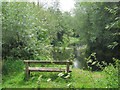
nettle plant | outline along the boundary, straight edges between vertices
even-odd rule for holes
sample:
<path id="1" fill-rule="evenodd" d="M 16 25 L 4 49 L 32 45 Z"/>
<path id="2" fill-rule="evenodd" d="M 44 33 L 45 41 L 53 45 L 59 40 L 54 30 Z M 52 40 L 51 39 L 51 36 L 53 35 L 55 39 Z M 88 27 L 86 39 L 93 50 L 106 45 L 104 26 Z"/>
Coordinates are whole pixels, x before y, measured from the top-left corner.
<path id="1" fill-rule="evenodd" d="M 108 64 L 103 61 L 99 62 L 96 57 L 96 53 L 93 53 L 87 58 L 84 59 L 87 60 L 87 63 L 91 63 L 91 65 L 94 65 L 98 67 L 102 70 L 102 74 L 101 72 L 102 75 L 103 73 L 105 80 L 102 81 L 101 79 L 102 83 L 103 82 L 101 86 L 101 83 L 99 82 L 100 80 L 97 81 L 97 84 L 95 79 L 94 81 L 94 78 L 90 75 L 93 75 L 90 73 L 93 73 L 89 71 L 89 75 L 88 73 L 89 77 L 93 80 L 91 81 L 95 83 L 95 85 L 93 86 L 97 87 L 95 86 L 100 87 L 105 86 L 105 88 L 118 88 L 118 77 L 119 73 L 118 72 L 120 61 L 119 59 L 117 59 L 113 58 L 114 63 L 110 63 Z M 91 70 L 92 70 L 93 67 L 89 66 L 88 65 L 88 69 Z M 93 59 L 90 58 L 94 57 L 94 62 Z"/>
<path id="2" fill-rule="evenodd" d="M 106 83 L 108 88 L 118 88 L 118 77 L 119 73 L 118 72 L 120 61 L 117 59 L 113 58 L 115 65 L 111 64 L 111 63 L 107 66 L 104 68 L 103 72 L 105 75 Z"/>
<path id="3" fill-rule="evenodd" d="M 84 59 L 87 61 L 88 67 L 88 69 L 92 70 L 92 66 L 91 68 L 92 65 L 96 65 L 96 63 L 98 67 L 99 65 L 99 61 L 98 63 L 97 59 L 95 55 L 97 53 L 93 53 L 87 58 Z M 89 64 L 91 64 L 91 65 L 90 67 Z M 94 58 L 94 62 L 93 60 Z"/>

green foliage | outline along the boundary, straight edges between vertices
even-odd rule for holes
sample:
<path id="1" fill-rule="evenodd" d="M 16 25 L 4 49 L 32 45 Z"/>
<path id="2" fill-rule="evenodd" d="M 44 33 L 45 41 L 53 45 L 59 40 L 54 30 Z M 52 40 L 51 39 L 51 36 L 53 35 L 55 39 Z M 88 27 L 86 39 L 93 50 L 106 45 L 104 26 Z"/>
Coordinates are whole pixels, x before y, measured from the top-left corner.
<path id="1" fill-rule="evenodd" d="M 94 82 L 96 86 L 95 87 L 107 86 L 105 87 L 107 88 L 118 88 L 118 74 L 119 76 L 118 71 L 120 61 L 117 59 L 113 58 L 113 60 L 115 63 L 114 64 L 116 65 L 111 64 L 111 63 L 108 65 L 106 65 L 108 64 L 102 61 L 102 64 L 99 64 L 101 63 L 97 61 L 96 58 L 95 53 L 92 53 L 87 59 L 86 57 L 87 63 L 93 63 L 90 65 L 94 65 L 100 68 L 101 68 L 102 72 L 102 73 L 105 77 L 106 81 L 102 81 L 102 79 L 95 81 L 97 80 L 93 80 L 95 79 L 91 77 L 93 79 L 92 82 Z M 96 61 L 92 62 L 94 61 L 91 59 L 91 56 L 95 56 L 94 57 Z M 93 67 L 94 68 L 93 66 L 88 66 L 88 67 L 91 71 Z M 91 76 L 92 75 L 88 75 L 91 74 L 91 72 L 87 75 Z M 104 64 L 104 68 L 103 66 Z"/>
<path id="2" fill-rule="evenodd" d="M 3 68 L 2 66 L 3 72 L 2 70 L 3 74 L 8 75 L 10 75 L 18 73 L 22 71 L 23 71 L 23 69 L 24 65 L 22 60 L 16 60 L 16 61 L 12 58 L 14 57 L 8 57 L 6 61 L 3 63 Z"/>
<path id="3" fill-rule="evenodd" d="M 25 50 L 26 53 L 26 50 L 23 48 L 25 48 L 25 44 L 24 40 L 26 36 L 25 37 L 23 33 L 24 31 L 24 30 L 28 29 L 30 24 L 31 23 L 27 23 L 29 22 L 29 17 L 27 15 L 31 14 L 30 9 L 33 7 L 28 8 L 30 4 L 26 3 L 21 3 L 17 2 L 19 3 L 12 2 L 8 3 L 4 2 L 2 4 L 2 15 L 3 13 L 2 17 L 3 15 L 2 24 L 2 33 L 3 35 L 2 40 L 3 48 L 2 50 L 3 54 L 3 58 L 6 58 L 6 56 L 12 56 L 22 58 L 20 57 L 24 55 L 22 54 L 21 53 L 21 52 Z M 21 51 L 20 49 L 24 49 L 24 50 Z M 20 50 L 20 54 L 18 51 Z M 27 56 L 27 53 L 26 54 Z"/>
<path id="4" fill-rule="evenodd" d="M 92 3 L 84 2 L 76 2 L 76 7 L 74 11 L 75 17 L 74 15 L 73 22 L 76 24 L 72 25 L 73 30 L 74 28 L 75 33 L 79 35 L 79 43 L 86 44 L 87 44 L 88 48 L 86 55 L 87 57 L 93 52 L 95 52 L 98 59 L 99 60 L 105 61 L 109 63 L 109 62 L 113 63 L 112 56 L 118 58 L 120 54 L 117 54 L 120 52 L 118 52 L 120 48 L 118 47 L 119 45 L 119 11 L 119 6 L 120 6 L 118 2 L 114 3 L 109 3 L 105 2 L 101 4 L 102 3 L 96 2 L 90 2 Z"/>
<path id="5" fill-rule="evenodd" d="M 74 37 L 70 37 L 70 44 L 74 44 L 75 42 L 75 44 L 79 43 L 79 38 Z"/>
<path id="6" fill-rule="evenodd" d="M 119 57 L 120 56 L 119 47 L 120 42 L 119 38 L 120 34 L 119 30 L 120 26 L 119 11 L 120 7 L 119 3 L 105 3 L 91 2 L 89 3 L 85 2 L 79 3 L 81 2 L 76 2 L 76 7 L 74 10 L 74 14 L 75 15 L 71 16 L 70 12 L 66 12 L 62 13 L 59 9 L 59 3 L 57 2 L 47 9 L 38 4 L 26 2 L 20 3 L 22 2 L 3 2 L 2 5 L 2 52 L 3 62 L 2 66 L 3 72 L 3 87 L 6 88 L 16 87 L 27 88 L 32 88 L 36 87 L 43 88 L 118 88 L 118 77 Z M 74 68 L 72 73 L 67 75 L 64 73 L 62 74 L 54 72 L 50 73 L 35 72 L 31 72 L 31 76 L 27 82 L 24 78 L 25 74 L 23 71 L 24 65 L 22 60 L 24 59 L 49 61 L 58 60 L 63 60 L 71 61 L 69 60 L 75 61 L 74 54 L 72 54 L 73 50 L 70 49 L 66 50 L 65 48 L 73 45 L 74 44 L 79 46 L 82 45 L 87 45 L 86 49 L 81 50 L 81 53 L 85 53 L 88 58 L 85 58 L 91 66 L 88 66 L 89 71 L 81 70 Z M 58 65 L 54 65 L 54 63 L 51 65 L 35 65 L 33 66 L 52 67 L 56 67 L 60 68 L 63 66 Z M 104 71 L 98 72 L 94 72 L 89 70 L 95 69 L 93 68 L 98 67 Z M 114 65 L 110 64 L 107 65 L 104 61 L 114 63 Z M 118 58 L 111 60 L 112 57 Z M 90 67 L 94 65 L 96 67 Z"/>
<path id="7" fill-rule="evenodd" d="M 120 6 L 119 8 L 120 4 L 119 3 L 115 3 L 112 7 L 105 7 L 105 9 L 109 11 L 109 12 L 115 16 L 116 16 L 112 22 L 107 25 L 106 26 L 107 31 L 108 30 L 112 30 L 113 31 L 112 34 L 113 38 L 114 36 L 114 41 L 111 43 L 110 44 L 108 47 L 109 48 L 114 49 L 114 48 L 119 46 L 120 42 L 120 40 L 118 39 L 120 35 L 119 33 L 120 33 L 119 29 L 120 27 L 120 19 L 118 18 L 120 18 L 119 14 Z M 117 49 L 119 49 L 118 47 Z M 116 53 L 118 53 L 117 51 Z"/>
<path id="8" fill-rule="evenodd" d="M 107 82 L 106 82 L 108 88 L 115 88 L 118 87 L 118 84 L 119 82 L 118 82 L 119 80 L 118 79 L 119 77 L 118 76 L 119 75 L 118 69 L 119 69 L 119 63 L 120 63 L 120 61 L 118 59 L 114 59 L 115 62 L 115 66 L 112 65 L 112 64 L 110 64 L 107 67 L 105 67 L 105 69 L 103 71 L 105 75 L 105 77 L 107 79 Z M 116 67 L 115 67 L 116 66 Z"/>
<path id="9" fill-rule="evenodd" d="M 49 9 L 44 10 L 44 8 L 40 5 L 35 5 L 35 3 L 23 2 L 24 3 L 18 2 L 3 2 L 2 5 L 2 16 L 3 20 L 2 21 L 3 26 L 2 31 L 3 31 L 2 44 L 3 48 L 2 50 L 3 54 L 3 58 L 6 59 L 7 56 L 12 56 L 16 59 L 22 58 L 20 59 L 26 59 L 35 58 L 35 59 L 39 58 L 39 56 L 43 57 L 47 56 L 52 58 L 51 55 L 52 49 L 48 46 L 52 47 L 51 42 L 54 45 L 60 46 L 67 47 L 69 43 L 69 35 L 71 34 L 71 30 L 69 27 L 68 23 L 70 18 L 71 18 L 70 13 L 62 14 L 63 13 L 59 10 L 55 10 L 54 7 L 55 6 L 47 8 Z"/>
<path id="10" fill-rule="evenodd" d="M 98 68 L 100 64 L 99 63 L 97 60 L 96 55 L 96 53 L 93 53 L 87 58 L 84 59 L 87 61 L 87 66 L 89 70 L 93 70 L 95 67 L 92 66 L 96 66 L 97 64 Z M 90 62 L 90 66 L 89 64 Z"/>
<path id="11" fill-rule="evenodd" d="M 72 54 L 73 50 L 71 49 L 65 49 L 65 47 L 55 47 L 53 52 L 53 56 L 54 60 L 64 60 L 62 61 L 66 60 L 70 60 L 69 61 L 74 59 L 73 52 Z"/>
<path id="12" fill-rule="evenodd" d="M 108 48 L 113 49 L 119 44 L 116 42 L 114 42 L 110 45 L 108 45 Z"/>
<path id="13" fill-rule="evenodd" d="M 33 88 L 37 87 L 44 88 L 64 88 L 62 87 L 67 88 L 118 88 L 118 75 L 116 67 L 115 69 L 112 65 L 107 67 L 101 72 L 94 72 L 82 70 L 75 68 L 71 69 L 74 71 L 70 74 L 70 77 L 67 76 L 69 76 L 69 74 L 67 75 L 64 73 L 60 78 L 60 73 L 54 72 L 31 72 L 31 77 L 27 80 L 28 81 L 24 80 L 25 74 L 24 74 L 25 72 L 23 71 L 19 73 L 16 76 L 16 73 L 14 74 L 9 74 L 9 76 L 7 75 L 3 75 L 3 79 L 2 83 L 3 83 L 2 87 L 5 88 L 16 88 L 14 87 L 19 88 Z M 67 79 L 66 77 L 67 77 L 69 77 Z M 14 73 L 14 71 L 12 72 Z M 32 81 L 32 85 L 31 83 Z"/>
<path id="14" fill-rule="evenodd" d="M 108 88 L 114 88 L 118 87 L 118 70 L 119 69 L 115 68 L 112 64 L 107 67 L 104 67 L 106 68 L 102 71 L 105 73 L 105 78 L 107 79 L 106 83 Z"/>

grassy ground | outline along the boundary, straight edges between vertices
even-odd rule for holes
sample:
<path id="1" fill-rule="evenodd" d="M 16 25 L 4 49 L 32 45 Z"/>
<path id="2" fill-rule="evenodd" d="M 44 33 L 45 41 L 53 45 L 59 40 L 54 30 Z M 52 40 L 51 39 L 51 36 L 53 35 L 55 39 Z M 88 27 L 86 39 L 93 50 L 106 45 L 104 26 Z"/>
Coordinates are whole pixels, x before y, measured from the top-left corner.
<path id="1" fill-rule="evenodd" d="M 24 71 L 20 72 L 19 74 L 15 74 L 15 73 L 12 75 L 6 75 L 4 76 L 3 74 L 2 88 L 70 88 L 68 87 L 73 88 L 105 88 L 107 87 L 105 83 L 105 79 L 103 74 L 100 72 L 96 72 L 86 71 L 75 68 L 71 69 L 74 70 L 70 73 L 70 77 L 66 78 L 65 79 L 66 75 L 64 74 L 63 76 L 59 77 L 58 74 L 60 73 L 52 72 L 31 72 L 31 75 L 29 79 L 27 80 L 25 80 L 25 75 Z"/>
<path id="2" fill-rule="evenodd" d="M 63 74 L 58 72 L 31 72 L 30 77 L 30 78 L 26 80 L 25 76 L 25 72 L 24 72 L 23 68 L 25 68 L 25 66 L 23 62 L 23 60 L 17 60 L 15 61 L 11 60 L 7 60 L 3 67 L 2 67 L 4 75 L 3 73 L 2 78 L 2 88 L 118 88 L 119 84 L 118 86 L 118 67 L 119 63 L 116 63 L 116 67 L 114 67 L 111 63 L 109 66 L 105 67 L 103 71 L 98 71 L 100 72 L 94 71 L 89 71 L 76 68 L 72 68 L 72 72 L 69 74 L 68 75 L 64 73 Z M 54 67 L 54 65 L 51 65 L 47 66 L 46 64 L 46 67 Z M 61 65 L 57 66 L 56 64 L 55 67 L 61 67 Z M 41 66 L 43 66 L 42 64 Z M 62 66 L 63 68 L 63 65 Z"/>

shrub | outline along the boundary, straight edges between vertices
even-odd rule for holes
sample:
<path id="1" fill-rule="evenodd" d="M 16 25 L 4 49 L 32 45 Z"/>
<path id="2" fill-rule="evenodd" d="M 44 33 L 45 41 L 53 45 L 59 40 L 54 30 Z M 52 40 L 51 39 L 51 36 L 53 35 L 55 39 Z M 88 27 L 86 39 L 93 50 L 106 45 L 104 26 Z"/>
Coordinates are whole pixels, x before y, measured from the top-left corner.
<path id="1" fill-rule="evenodd" d="M 24 65 L 22 60 L 13 60 L 12 58 L 8 58 L 4 63 L 2 68 L 3 74 L 8 75 L 6 74 L 11 74 L 19 72 L 22 70 L 23 70 Z"/>
<path id="2" fill-rule="evenodd" d="M 119 76 L 118 71 L 120 61 L 117 59 L 113 58 L 114 63 L 110 63 L 108 64 L 102 61 L 101 63 L 98 61 L 95 55 L 95 53 L 92 53 L 88 58 L 84 58 L 87 60 L 87 63 L 92 63 L 90 64 L 98 67 L 102 70 L 102 74 L 103 74 L 105 78 L 106 79 L 102 81 L 102 79 L 98 80 L 98 83 L 95 82 L 97 81 L 93 82 L 97 84 L 95 85 L 101 87 L 101 85 L 106 87 L 107 88 L 118 88 L 118 74 Z M 94 67 L 92 66 L 88 66 L 89 70 L 93 70 Z M 94 57 L 96 61 L 93 61 L 91 58 L 92 55 Z"/>
<path id="3" fill-rule="evenodd" d="M 118 88 L 118 69 L 119 63 L 120 61 L 117 59 L 113 59 L 115 62 L 115 66 L 112 66 L 114 65 L 110 63 L 107 67 L 104 68 L 103 72 L 105 75 L 106 80 L 107 88 Z"/>

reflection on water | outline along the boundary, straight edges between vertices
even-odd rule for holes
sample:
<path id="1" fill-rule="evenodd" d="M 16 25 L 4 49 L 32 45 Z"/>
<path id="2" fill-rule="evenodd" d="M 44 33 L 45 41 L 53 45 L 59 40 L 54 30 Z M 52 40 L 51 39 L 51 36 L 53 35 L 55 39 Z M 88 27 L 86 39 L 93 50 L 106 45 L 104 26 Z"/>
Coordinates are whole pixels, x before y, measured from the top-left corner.
<path id="1" fill-rule="evenodd" d="M 71 48 L 67 47 L 65 48 L 64 49 L 60 47 L 61 48 L 54 48 L 53 54 L 53 58 L 56 60 L 64 60 L 68 59 L 69 60 L 70 59 L 70 55 L 73 54 L 74 54 L 75 57 L 73 58 L 76 58 L 74 62 L 73 60 L 74 63 L 74 66 L 81 69 L 86 69 L 87 67 L 86 60 L 85 62 L 84 57 L 85 56 L 81 55 L 80 49 L 83 47 L 76 47 L 78 48 L 73 47 L 75 48 Z"/>
<path id="2" fill-rule="evenodd" d="M 74 52 L 76 60 L 75 59 L 74 66 L 81 69 L 86 69 L 87 68 L 87 64 L 84 58 L 84 55 L 81 55 L 81 53 L 80 49 L 76 48 L 78 49 L 74 48 Z"/>
<path id="3" fill-rule="evenodd" d="M 76 59 L 74 63 L 74 65 L 76 68 L 83 69 L 87 69 L 87 65 L 85 61 L 83 60 L 85 59 Z"/>
<path id="4" fill-rule="evenodd" d="M 77 60 L 75 60 L 74 65 L 75 67 L 80 68 L 81 68 L 81 63 Z"/>

